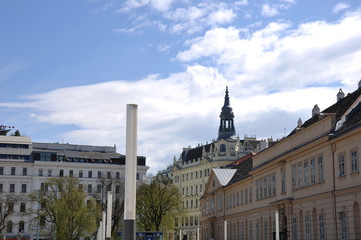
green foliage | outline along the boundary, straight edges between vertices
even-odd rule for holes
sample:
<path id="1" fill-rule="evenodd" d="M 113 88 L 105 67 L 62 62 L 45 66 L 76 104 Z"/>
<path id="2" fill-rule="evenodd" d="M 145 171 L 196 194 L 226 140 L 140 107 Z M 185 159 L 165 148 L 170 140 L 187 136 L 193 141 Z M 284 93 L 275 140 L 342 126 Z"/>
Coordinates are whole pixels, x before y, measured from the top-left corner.
<path id="1" fill-rule="evenodd" d="M 183 214 L 182 205 L 181 195 L 178 188 L 173 185 L 167 185 L 160 182 L 155 181 L 148 184 L 142 184 L 138 187 L 137 196 L 136 212 L 137 216 L 137 221 L 138 229 L 146 231 L 159 231 L 161 230 L 165 232 L 168 230 L 174 229 L 175 218 Z"/>
<path id="2" fill-rule="evenodd" d="M 86 202 L 86 198 L 87 194 L 80 187 L 78 178 L 66 177 L 50 178 L 45 184 L 46 188 L 34 192 L 30 194 L 30 198 L 40 204 L 39 210 L 37 212 L 39 220 L 41 218 L 55 226 L 55 231 L 56 239 L 63 240 L 76 240 L 82 237 L 90 236 L 94 232 L 96 231 L 96 220 L 100 213 L 100 209 L 96 205 L 95 200 L 91 199 Z"/>

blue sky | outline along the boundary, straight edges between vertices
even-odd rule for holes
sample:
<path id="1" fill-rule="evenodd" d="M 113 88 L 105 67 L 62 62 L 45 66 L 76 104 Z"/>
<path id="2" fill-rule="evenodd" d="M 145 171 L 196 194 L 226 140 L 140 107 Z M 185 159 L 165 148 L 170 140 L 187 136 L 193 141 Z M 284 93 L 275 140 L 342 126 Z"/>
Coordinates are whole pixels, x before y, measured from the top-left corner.
<path id="1" fill-rule="evenodd" d="M 172 163 L 173 156 L 179 157 L 183 147 L 209 142 L 217 137 L 219 115 L 223 102 L 225 87 L 229 87 L 231 104 L 234 110 L 237 133 L 241 138 L 245 135 L 255 135 L 259 138 L 281 138 L 295 127 L 299 117 L 304 121 L 310 117 L 313 106 L 317 103 L 322 110 L 334 103 L 339 87 L 346 93 L 355 90 L 361 77 L 361 1 L 261 0 L 216 1 L 210 0 L 77 0 L 49 1 L 45 0 L 29 1 L 12 0 L 0 2 L 0 124 L 13 126 L 37 142 L 62 142 L 78 144 L 117 145 L 118 152 L 125 154 L 125 123 L 126 103 L 138 103 L 138 154 L 147 156 L 150 172 L 154 173 Z"/>

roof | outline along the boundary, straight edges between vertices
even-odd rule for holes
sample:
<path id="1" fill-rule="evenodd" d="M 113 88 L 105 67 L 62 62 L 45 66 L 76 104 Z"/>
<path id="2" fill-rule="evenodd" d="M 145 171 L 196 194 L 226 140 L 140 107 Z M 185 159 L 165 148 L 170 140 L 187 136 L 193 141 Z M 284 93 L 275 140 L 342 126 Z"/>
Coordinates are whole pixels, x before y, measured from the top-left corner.
<path id="1" fill-rule="evenodd" d="M 334 114 L 336 122 L 339 122 L 344 116 L 345 120 L 340 127 L 336 128 L 336 124 L 332 130 L 334 134 L 338 135 L 347 130 L 360 125 L 361 119 L 361 107 L 360 101 L 361 92 L 361 88 L 358 89 L 344 97 L 344 98 L 340 99 L 335 103 L 324 110 L 319 114 L 314 114 L 311 118 L 304 122 L 300 128 L 295 128 L 288 136 L 295 134 L 299 130 L 306 128 L 314 124 L 326 116 L 330 114 Z M 348 112 L 346 111 L 351 111 L 347 113 Z"/>
<path id="2" fill-rule="evenodd" d="M 253 155 L 247 155 L 248 157 L 237 165 L 236 166 L 236 171 L 232 178 L 230 180 L 227 185 L 230 185 L 239 181 L 249 176 L 249 172 L 250 172 L 253 166 L 253 158 L 252 160 Z"/>
<path id="3" fill-rule="evenodd" d="M 203 148 L 204 148 L 206 152 L 210 152 L 211 148 L 213 149 L 215 144 L 211 143 L 209 144 L 208 144 L 194 148 L 189 149 L 185 150 L 181 153 L 181 156 L 182 162 L 188 162 L 192 160 L 196 160 L 202 158 Z"/>
<path id="4" fill-rule="evenodd" d="M 233 176 L 236 171 L 236 169 L 213 169 L 213 171 L 218 180 L 222 186 L 223 186 L 227 185 L 230 180 Z"/>

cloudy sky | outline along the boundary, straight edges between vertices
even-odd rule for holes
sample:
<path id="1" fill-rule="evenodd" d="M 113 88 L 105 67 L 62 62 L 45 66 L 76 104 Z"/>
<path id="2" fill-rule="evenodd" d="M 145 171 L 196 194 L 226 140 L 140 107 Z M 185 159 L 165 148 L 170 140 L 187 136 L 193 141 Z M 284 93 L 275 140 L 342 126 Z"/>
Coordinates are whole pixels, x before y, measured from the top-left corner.
<path id="1" fill-rule="evenodd" d="M 230 99 L 235 115 L 236 130 L 240 137 L 254 135 L 258 138 L 280 138 L 289 133 L 296 125 L 299 117 L 304 121 L 310 117 L 312 108 L 316 104 L 323 110 L 336 101 L 336 95 L 340 87 L 346 93 L 354 91 L 361 77 L 361 2 L 357 0 L 340 1 L 288 0 L 199 0 L 65 0 L 59 1 L 37 0 L 30 1 L 13 0 L 0 2 L 0 125 L 11 125 L 36 142 L 62 142 L 66 143 L 117 146 L 117 152 L 125 154 L 125 133 L 126 103 L 138 103 L 138 155 L 146 156 L 152 174 L 172 163 L 173 156 L 179 157 L 183 147 L 192 146 L 217 138 L 220 111 L 223 104 L 225 88 L 229 87 Z"/>

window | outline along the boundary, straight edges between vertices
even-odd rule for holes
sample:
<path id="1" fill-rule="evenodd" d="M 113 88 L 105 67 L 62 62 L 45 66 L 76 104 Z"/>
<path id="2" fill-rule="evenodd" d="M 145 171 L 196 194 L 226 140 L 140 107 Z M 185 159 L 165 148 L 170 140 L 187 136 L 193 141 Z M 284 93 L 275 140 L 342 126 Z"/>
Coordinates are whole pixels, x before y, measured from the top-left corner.
<path id="1" fill-rule="evenodd" d="M 324 240 L 326 239 L 325 228 L 325 218 L 324 213 L 321 213 L 319 216 L 319 232 L 320 240 Z"/>
<path id="2" fill-rule="evenodd" d="M 313 159 L 315 158 L 311 159 L 310 163 L 311 167 L 311 184 L 315 184 L 316 182 L 316 172 L 315 159 Z"/>
<path id="3" fill-rule="evenodd" d="M 269 238 L 268 226 L 268 222 L 265 218 L 263 223 L 264 225 L 263 229 L 264 233 L 264 237 L 263 238 L 264 240 L 268 240 Z"/>
<path id="4" fill-rule="evenodd" d="M 136 176 L 136 180 L 140 180 L 140 175 L 137 171 Z"/>
<path id="5" fill-rule="evenodd" d="M 102 186 L 101 185 L 97 185 L 97 193 L 101 193 L 102 191 Z"/>
<path id="6" fill-rule="evenodd" d="M 339 217 L 341 222 L 341 239 L 343 240 L 347 240 L 348 238 L 347 220 L 347 218 L 346 213 L 347 212 L 343 211 L 339 213 Z"/>
<path id="7" fill-rule="evenodd" d="M 14 202 L 9 202 L 8 205 L 8 211 L 9 213 L 13 213 L 14 211 Z"/>
<path id="8" fill-rule="evenodd" d="M 99 179 L 100 177 L 101 179 L 102 175 L 101 171 L 98 171 L 97 173 Z"/>
<path id="9" fill-rule="evenodd" d="M 92 184 L 88 184 L 88 188 L 86 189 L 88 189 L 88 193 L 92 193 Z"/>
<path id="10" fill-rule="evenodd" d="M 59 176 L 62 177 L 64 176 L 64 170 L 60 170 L 59 172 Z"/>
<path id="11" fill-rule="evenodd" d="M 245 189 L 245 204 L 248 204 L 248 189 Z"/>
<path id="12" fill-rule="evenodd" d="M 14 193 L 15 191 L 15 184 L 10 184 L 10 188 L 9 191 L 10 193 Z"/>
<path id="13" fill-rule="evenodd" d="M 79 170 L 79 175 L 78 173 L 79 178 L 83 178 L 83 170 Z"/>
<path id="14" fill-rule="evenodd" d="M 286 174 L 285 169 L 281 169 L 280 176 L 281 174 L 281 192 L 284 193 L 286 192 L 286 176 L 285 176 Z"/>
<path id="15" fill-rule="evenodd" d="M 92 178 L 92 171 L 88 171 L 88 178 Z"/>
<path id="16" fill-rule="evenodd" d="M 118 194 L 120 193 L 120 185 L 116 185 L 115 189 L 115 193 Z"/>
<path id="17" fill-rule="evenodd" d="M 226 145 L 225 144 L 221 144 L 220 147 L 220 152 L 226 152 Z"/>
<path id="18" fill-rule="evenodd" d="M 23 168 L 23 176 L 26 176 L 27 174 L 27 168 Z"/>
<path id="19" fill-rule="evenodd" d="M 340 153 L 338 157 L 338 161 L 339 169 L 338 174 L 339 178 L 341 176 L 345 176 L 345 155 L 346 154 L 342 153 L 341 154 Z"/>
<path id="20" fill-rule="evenodd" d="M 43 169 L 39 169 L 39 176 L 43 176 Z"/>
<path id="21" fill-rule="evenodd" d="M 298 236 L 297 229 L 297 219 L 298 218 L 294 217 L 292 219 L 292 227 L 291 225 L 292 231 L 292 238 L 293 240 L 297 240 L 298 239 L 297 236 L 298 238 L 297 234 Z"/>
<path id="22" fill-rule="evenodd" d="M 111 177 L 111 172 L 109 171 L 107 171 L 107 178 L 110 179 Z"/>
<path id="23" fill-rule="evenodd" d="M 302 162 L 299 162 L 297 166 L 298 170 L 298 177 L 297 175 L 298 179 L 297 186 L 299 188 L 303 186 L 303 169 Z"/>
<path id="24" fill-rule="evenodd" d="M 12 232 L 13 224 L 11 221 L 8 221 L 6 227 L 6 231 L 7 233 L 11 233 Z"/>
<path id="25" fill-rule="evenodd" d="M 309 184 L 309 164 L 307 159 L 304 163 L 304 186 L 308 186 Z"/>
<path id="26" fill-rule="evenodd" d="M 22 184 L 21 187 L 21 191 L 22 193 L 26 193 L 27 191 L 27 184 Z"/>
<path id="27" fill-rule="evenodd" d="M 249 202 L 252 202 L 252 187 L 250 187 L 249 190 Z"/>
<path id="28" fill-rule="evenodd" d="M 16 173 L 16 168 L 15 167 L 11 167 L 11 175 L 15 175 Z"/>
<path id="29" fill-rule="evenodd" d="M 26 204 L 27 203 L 23 202 L 21 203 L 20 204 L 20 212 L 25 212 L 26 210 Z"/>
<path id="30" fill-rule="evenodd" d="M 24 221 L 20 221 L 19 224 L 19 232 L 24 232 L 24 224 L 25 226 Z"/>
<path id="31" fill-rule="evenodd" d="M 72 177 L 73 177 L 73 170 L 69 170 L 69 176 Z"/>
<path id="32" fill-rule="evenodd" d="M 295 163 L 293 166 L 292 164 L 292 188 L 293 190 L 297 188 L 296 175 L 296 169 L 297 167 Z"/>
<path id="33" fill-rule="evenodd" d="M 51 177 L 52 175 L 52 169 L 48 169 L 48 177 Z"/>
<path id="34" fill-rule="evenodd" d="M 116 172 L 116 179 L 119 179 L 120 177 L 120 172 Z"/>
<path id="35" fill-rule="evenodd" d="M 358 160 L 357 150 L 353 150 L 352 152 L 351 150 L 351 172 L 354 173 L 359 171 Z"/>
<path id="36" fill-rule="evenodd" d="M 318 157 L 318 178 L 319 182 L 323 182 L 324 180 L 324 170 L 323 161 L 323 157 L 322 155 Z"/>
<path id="37" fill-rule="evenodd" d="M 311 238 L 311 220 L 310 215 L 306 215 L 305 218 L 305 238 L 306 240 L 310 240 Z"/>
<path id="38" fill-rule="evenodd" d="M 276 194 L 276 177 L 274 173 L 272 174 L 256 180 L 256 198 L 257 200 L 269 197 L 275 196 Z"/>
<path id="39" fill-rule="evenodd" d="M 4 184 L 0 183 L 0 193 L 4 192 L 3 191 L 3 185 Z M 1 209 L 1 208 L 0 207 L 0 209 Z"/>
<path id="40" fill-rule="evenodd" d="M 4 175 L 4 167 L 0 167 L 0 175 Z"/>

